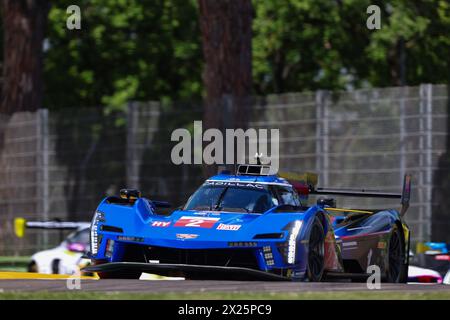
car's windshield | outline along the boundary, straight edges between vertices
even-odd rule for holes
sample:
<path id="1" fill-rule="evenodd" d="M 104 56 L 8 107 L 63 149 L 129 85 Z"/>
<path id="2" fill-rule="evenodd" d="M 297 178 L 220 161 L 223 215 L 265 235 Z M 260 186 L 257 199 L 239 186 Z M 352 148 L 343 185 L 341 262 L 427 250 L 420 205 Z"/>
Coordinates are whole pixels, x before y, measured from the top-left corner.
<path id="1" fill-rule="evenodd" d="M 214 210 L 231 212 L 262 213 L 277 205 L 278 201 L 267 187 L 260 185 L 256 187 L 255 186 L 235 184 L 236 185 L 204 185 L 196 191 L 188 201 L 184 209 L 185 210 Z"/>

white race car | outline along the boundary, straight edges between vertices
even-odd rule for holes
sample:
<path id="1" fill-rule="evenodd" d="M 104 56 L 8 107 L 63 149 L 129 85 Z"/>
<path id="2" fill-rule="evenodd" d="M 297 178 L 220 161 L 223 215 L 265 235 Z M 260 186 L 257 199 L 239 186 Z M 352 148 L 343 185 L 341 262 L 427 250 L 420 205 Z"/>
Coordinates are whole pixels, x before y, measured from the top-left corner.
<path id="1" fill-rule="evenodd" d="M 443 283 L 447 285 L 450 285 L 450 270 L 449 270 L 444 278 Z"/>
<path id="2" fill-rule="evenodd" d="M 409 266 L 408 273 L 408 283 L 443 283 L 443 279 L 441 275 L 436 271 L 429 269 L 413 266 Z"/>
<path id="3" fill-rule="evenodd" d="M 46 274 L 67 274 L 71 275 L 77 273 L 82 268 L 86 266 L 90 263 L 90 259 L 84 258 L 85 254 L 89 251 L 89 237 L 90 223 L 86 222 L 58 222 L 50 221 L 46 222 L 28 221 L 18 217 L 15 221 L 15 232 L 18 237 L 23 237 L 26 229 L 76 230 L 69 234 L 65 240 L 55 248 L 38 252 L 33 255 L 28 265 L 28 272 L 34 272 Z"/>

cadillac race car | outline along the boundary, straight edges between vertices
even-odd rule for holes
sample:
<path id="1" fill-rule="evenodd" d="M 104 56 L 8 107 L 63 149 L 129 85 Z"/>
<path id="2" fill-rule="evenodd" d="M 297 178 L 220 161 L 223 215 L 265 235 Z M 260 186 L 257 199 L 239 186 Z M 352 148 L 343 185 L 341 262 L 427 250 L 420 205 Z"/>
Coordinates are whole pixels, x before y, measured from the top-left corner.
<path id="1" fill-rule="evenodd" d="M 40 251 L 32 255 L 29 263 L 27 267 L 27 272 L 34 272 L 46 274 L 73 274 L 77 272 L 82 268 L 90 264 L 90 260 L 83 256 L 89 251 L 89 234 L 90 222 L 69 222 L 47 221 L 27 221 L 22 218 L 15 218 L 14 223 L 16 236 L 22 238 L 25 234 L 25 229 L 60 230 L 73 230 L 57 247 L 47 250 Z"/>
<path id="2" fill-rule="evenodd" d="M 343 190 L 316 188 L 317 174 L 269 174 L 270 167 L 262 165 L 241 165 L 235 174 L 223 172 L 206 180 L 190 198 L 184 206 L 167 215 L 156 214 L 157 207 L 168 207 L 168 203 L 143 198 L 138 190 L 122 189 L 119 197 L 107 197 L 99 205 L 92 220 L 91 229 L 91 253 L 92 265 L 83 270 L 98 272 L 100 278 L 138 278 L 142 272 L 170 276 L 182 276 L 188 279 L 293 280 L 319 281 L 339 278 L 359 280 L 367 278 L 369 266 L 378 266 L 383 280 L 389 282 L 407 282 L 410 230 L 402 219 L 409 205 L 411 178 L 406 174 L 402 194 L 386 193 L 363 190 Z M 321 197 L 311 206 L 306 205 L 309 194 L 360 197 L 399 198 L 402 206 L 400 210 L 390 209 L 380 210 L 337 208 L 334 199 Z"/>

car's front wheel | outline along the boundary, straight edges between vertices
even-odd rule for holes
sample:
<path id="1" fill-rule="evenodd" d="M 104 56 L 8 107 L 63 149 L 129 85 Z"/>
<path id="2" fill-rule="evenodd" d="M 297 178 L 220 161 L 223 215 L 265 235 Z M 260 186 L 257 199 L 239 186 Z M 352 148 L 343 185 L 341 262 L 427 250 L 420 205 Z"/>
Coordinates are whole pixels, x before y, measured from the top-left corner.
<path id="1" fill-rule="evenodd" d="M 28 265 L 27 267 L 27 271 L 33 273 L 37 273 L 38 271 L 38 267 L 35 261 L 31 261 Z"/>
<path id="2" fill-rule="evenodd" d="M 309 242 L 308 258 L 307 271 L 307 279 L 312 282 L 317 282 L 321 281 L 323 276 L 324 270 L 324 246 L 325 234 L 324 229 L 320 221 L 316 216 L 312 225 L 310 233 Z"/>

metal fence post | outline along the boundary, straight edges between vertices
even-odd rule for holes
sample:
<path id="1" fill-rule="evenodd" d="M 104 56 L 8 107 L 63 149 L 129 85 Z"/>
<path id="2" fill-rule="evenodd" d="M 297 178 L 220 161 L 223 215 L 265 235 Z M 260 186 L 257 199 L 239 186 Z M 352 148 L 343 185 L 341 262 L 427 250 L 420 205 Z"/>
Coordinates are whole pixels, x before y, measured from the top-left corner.
<path id="1" fill-rule="evenodd" d="M 49 203 L 50 199 L 49 180 L 49 113 L 48 109 L 39 109 L 36 113 L 37 120 L 36 123 L 37 134 L 36 153 L 37 179 L 36 183 L 38 204 L 37 202 L 37 218 L 47 221 L 49 218 Z M 48 234 L 44 232 L 40 238 L 40 245 L 45 248 L 48 246 L 49 242 Z"/>
<path id="2" fill-rule="evenodd" d="M 327 100 L 328 92 L 324 90 L 317 90 L 316 93 L 316 160 L 316 170 L 321 176 L 321 180 L 320 184 L 325 186 L 329 185 L 329 120 L 329 113 Z"/>
<path id="3" fill-rule="evenodd" d="M 127 106 L 126 120 L 127 134 L 126 159 L 126 179 L 127 187 L 139 188 L 139 158 L 137 152 L 137 147 L 138 143 L 137 134 L 139 123 L 139 114 L 138 105 L 134 102 L 130 102 Z"/>
<path id="4" fill-rule="evenodd" d="M 399 122 L 400 144 L 400 178 L 399 180 L 401 185 L 403 178 L 406 173 L 406 130 L 405 95 L 405 87 L 401 87 L 400 90 L 399 113 Z"/>
<path id="5" fill-rule="evenodd" d="M 426 193 L 426 201 L 427 205 L 426 216 L 427 221 L 426 232 L 426 239 L 431 240 L 432 214 L 432 204 L 433 174 L 433 165 L 432 156 L 433 146 L 432 142 L 433 130 L 433 126 L 432 93 L 433 87 L 430 83 L 425 85 L 426 95 L 426 150 L 425 148 L 426 155 L 425 159 L 426 163 L 426 186 L 427 184 Z"/>
<path id="6" fill-rule="evenodd" d="M 420 239 L 422 241 L 430 240 L 431 236 L 432 200 L 432 176 L 433 172 L 432 155 L 432 127 L 433 123 L 432 116 L 432 84 L 422 84 L 420 87 L 420 133 L 421 131 L 419 146 L 421 152 L 420 155 L 420 166 L 419 185 L 421 189 L 420 194 L 421 209 L 420 212 L 420 220 L 423 225 L 420 229 L 421 234 Z"/>

